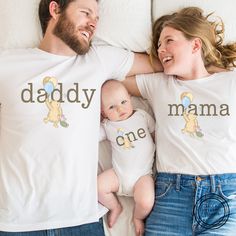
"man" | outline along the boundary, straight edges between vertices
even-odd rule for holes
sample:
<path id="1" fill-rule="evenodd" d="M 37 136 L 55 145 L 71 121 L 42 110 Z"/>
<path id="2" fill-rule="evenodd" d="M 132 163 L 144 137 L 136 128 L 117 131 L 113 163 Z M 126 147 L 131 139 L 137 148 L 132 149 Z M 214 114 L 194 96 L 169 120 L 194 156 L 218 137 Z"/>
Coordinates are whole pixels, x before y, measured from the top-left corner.
<path id="1" fill-rule="evenodd" d="M 126 75 L 151 72 L 151 68 L 145 55 L 136 55 L 127 51 L 106 46 L 102 47 L 91 46 L 91 42 L 98 20 L 98 8 L 96 0 L 41 0 L 39 8 L 39 16 L 44 36 L 38 48 L 17 50 L 9 50 L 1 53 L 0 60 L 0 101 L 1 105 L 0 132 L 0 235 L 17 236 L 19 231 L 21 236 L 66 235 L 100 236 L 104 235 L 102 223 L 99 219 L 105 212 L 103 208 L 98 208 L 96 187 L 98 154 L 98 140 L 100 116 L 100 88 L 105 79 L 122 78 Z"/>

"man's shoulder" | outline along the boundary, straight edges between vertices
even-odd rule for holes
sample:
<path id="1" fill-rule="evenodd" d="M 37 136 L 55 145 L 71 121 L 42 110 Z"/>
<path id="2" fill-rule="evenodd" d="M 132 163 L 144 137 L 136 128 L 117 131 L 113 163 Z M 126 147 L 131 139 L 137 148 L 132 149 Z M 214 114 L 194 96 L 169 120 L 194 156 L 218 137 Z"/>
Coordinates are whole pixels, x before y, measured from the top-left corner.
<path id="1" fill-rule="evenodd" d="M 96 50 L 108 49 L 108 50 L 116 47 L 107 44 L 103 42 L 92 42 L 91 47 L 91 49 Z"/>
<path id="2" fill-rule="evenodd" d="M 16 48 L 12 49 L 6 49 L 0 48 L 0 56 L 3 57 L 15 57 L 25 55 L 32 53 L 32 50 L 34 49 L 30 48 L 22 48 L 14 49 Z"/>
<path id="3" fill-rule="evenodd" d="M 127 50 L 126 49 L 113 46 L 103 43 L 92 43 L 91 48 L 90 46 L 90 51 L 92 54 L 92 52 L 97 54 L 99 55 L 108 54 L 110 54 L 108 53 L 113 54 L 118 52 L 123 53 L 121 52 L 125 52 L 129 51 Z"/>

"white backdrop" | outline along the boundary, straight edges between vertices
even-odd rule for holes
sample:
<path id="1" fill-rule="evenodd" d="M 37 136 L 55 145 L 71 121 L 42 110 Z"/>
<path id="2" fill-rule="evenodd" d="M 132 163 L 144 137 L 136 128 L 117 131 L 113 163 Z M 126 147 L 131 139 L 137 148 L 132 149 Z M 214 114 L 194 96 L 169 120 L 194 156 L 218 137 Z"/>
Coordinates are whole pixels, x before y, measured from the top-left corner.
<path id="1" fill-rule="evenodd" d="M 206 14 L 213 11 L 224 20 L 226 32 L 225 33 L 225 38 L 227 41 L 236 40 L 236 12 L 235 14 L 236 5 L 235 0 L 164 0 L 100 0 L 100 21 L 97 30 L 97 37 L 98 39 L 115 46 L 128 48 L 135 51 L 146 51 L 150 45 L 151 25 L 151 15 L 155 19 L 160 16 L 171 12 L 185 6 L 198 6 L 206 10 Z M 0 48 L 10 48 L 29 47 L 36 46 L 40 40 L 41 34 L 37 13 L 39 0 L 0 0 L 0 27 L 1 31 L 0 38 Z M 151 5 L 153 6 L 151 10 Z"/>
<path id="2" fill-rule="evenodd" d="M 236 5 L 235 0 L 151 0 L 100 0 L 100 20 L 97 31 L 96 39 L 119 47 L 124 47 L 136 51 L 147 51 L 150 45 L 151 25 L 151 15 L 155 19 L 165 14 L 170 13 L 182 7 L 189 6 L 198 6 L 206 10 L 206 14 L 214 11 L 217 15 L 221 16 L 225 23 L 226 35 L 227 41 L 236 40 L 236 12 L 235 14 Z M 0 0 L 0 48 L 15 48 L 36 47 L 41 37 L 41 32 L 39 24 L 37 12 L 39 0 Z M 134 236 L 134 229 L 132 223 L 132 215 L 133 203 L 132 199 L 121 198 L 124 209 L 121 216 L 112 230 L 106 230 L 106 235 L 119 236 Z M 100 145 L 100 169 L 102 169 L 110 167 L 110 150 L 108 144 L 104 142 Z M 134 102 L 145 110 L 148 109 L 147 104 L 140 100 Z"/>

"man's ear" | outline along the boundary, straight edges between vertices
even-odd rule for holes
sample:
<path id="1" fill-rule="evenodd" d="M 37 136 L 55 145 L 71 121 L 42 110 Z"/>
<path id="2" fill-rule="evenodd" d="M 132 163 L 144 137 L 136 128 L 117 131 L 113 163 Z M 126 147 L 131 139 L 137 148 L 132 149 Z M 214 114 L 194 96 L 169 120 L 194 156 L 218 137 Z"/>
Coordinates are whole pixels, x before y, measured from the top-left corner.
<path id="1" fill-rule="evenodd" d="M 193 46 L 193 51 L 191 52 L 195 53 L 200 50 L 202 49 L 202 42 L 200 38 L 194 38 L 192 42 Z"/>
<path id="2" fill-rule="evenodd" d="M 49 5 L 49 10 L 50 14 L 52 17 L 52 18 L 56 20 L 58 17 L 60 13 L 60 8 L 57 2 L 53 1 L 51 1 Z"/>

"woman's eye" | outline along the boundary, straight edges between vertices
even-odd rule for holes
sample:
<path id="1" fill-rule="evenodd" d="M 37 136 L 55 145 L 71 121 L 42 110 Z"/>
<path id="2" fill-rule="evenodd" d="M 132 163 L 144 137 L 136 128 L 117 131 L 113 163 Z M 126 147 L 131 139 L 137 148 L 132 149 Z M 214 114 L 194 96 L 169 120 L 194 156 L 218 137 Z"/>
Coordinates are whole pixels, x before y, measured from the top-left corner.
<path id="1" fill-rule="evenodd" d="M 127 100 L 124 100 L 120 103 L 123 104 L 127 103 Z"/>
<path id="2" fill-rule="evenodd" d="M 115 107 L 113 105 L 108 108 L 111 110 Z"/>
<path id="3" fill-rule="evenodd" d="M 167 43 L 169 43 L 173 41 L 173 39 L 167 39 Z"/>

